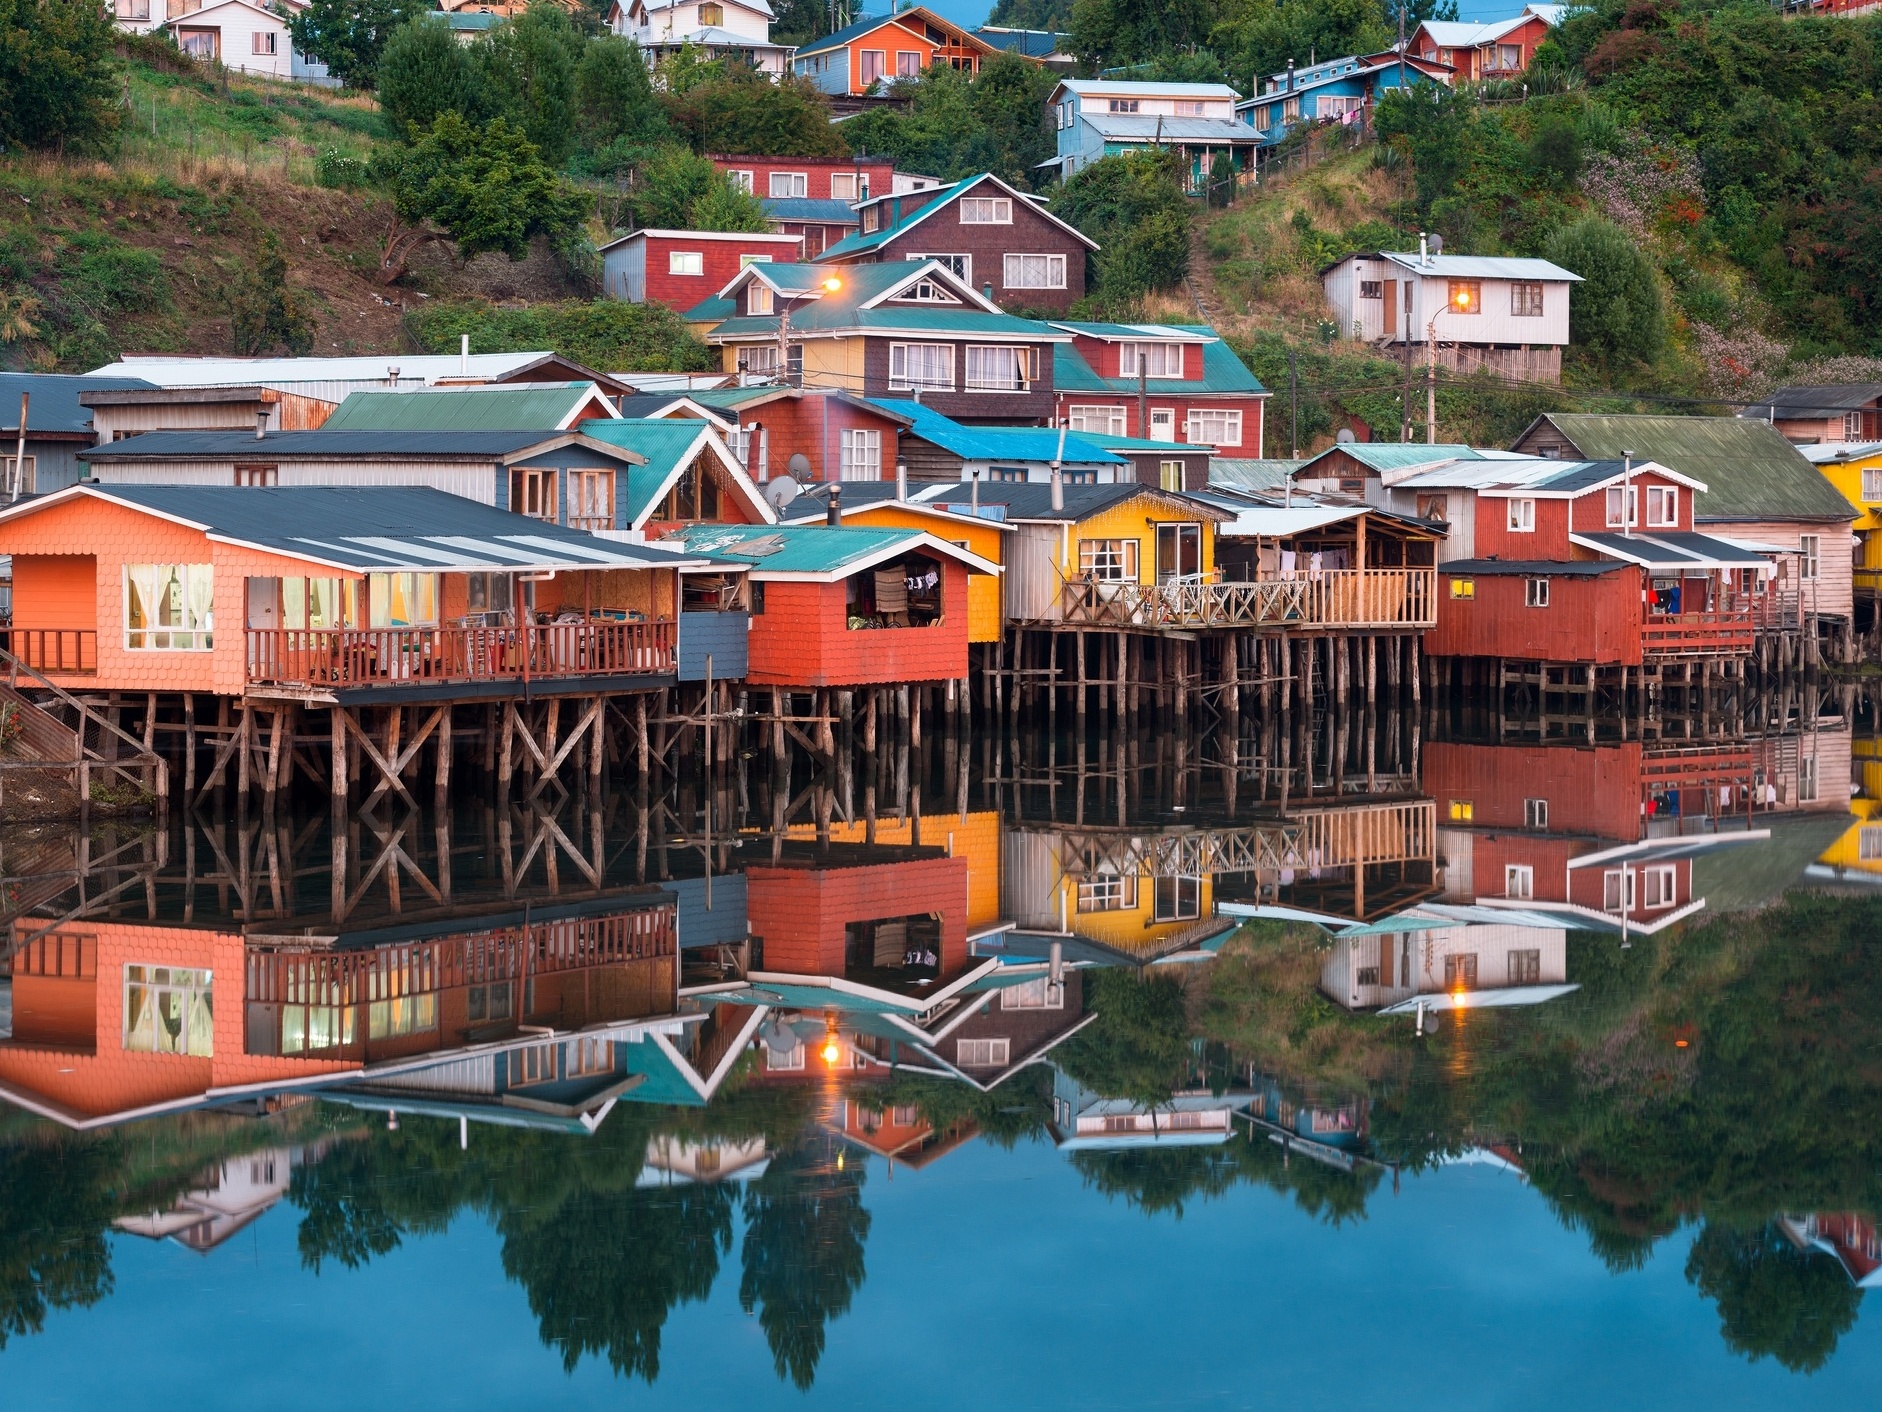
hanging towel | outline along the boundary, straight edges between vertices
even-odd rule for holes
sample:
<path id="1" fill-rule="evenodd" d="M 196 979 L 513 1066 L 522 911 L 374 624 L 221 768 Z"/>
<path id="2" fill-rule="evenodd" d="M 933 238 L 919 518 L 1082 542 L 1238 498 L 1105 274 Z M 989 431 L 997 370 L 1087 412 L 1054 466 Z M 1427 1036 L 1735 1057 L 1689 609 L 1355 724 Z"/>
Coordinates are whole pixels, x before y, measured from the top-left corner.
<path id="1" fill-rule="evenodd" d="M 908 592 L 905 578 L 901 569 L 877 570 L 874 575 L 877 612 L 885 615 L 906 613 L 908 605 Z"/>

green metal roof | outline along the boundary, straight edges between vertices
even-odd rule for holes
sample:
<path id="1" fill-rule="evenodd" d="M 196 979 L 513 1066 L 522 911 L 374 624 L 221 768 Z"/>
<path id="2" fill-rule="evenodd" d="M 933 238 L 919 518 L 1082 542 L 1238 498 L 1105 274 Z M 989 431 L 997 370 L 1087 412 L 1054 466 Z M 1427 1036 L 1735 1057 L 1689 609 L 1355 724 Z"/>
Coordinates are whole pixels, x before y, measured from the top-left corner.
<path id="1" fill-rule="evenodd" d="M 1474 447 L 1461 444 L 1428 444 L 1416 442 L 1341 442 L 1323 452 L 1300 463 L 1303 469 L 1338 453 L 1344 453 L 1373 471 L 1386 472 L 1454 460 L 1480 460 L 1485 459 Z"/>
<path id="2" fill-rule="evenodd" d="M 1695 518 L 1697 522 L 1799 519 L 1853 520 L 1860 514 L 1807 459 L 1768 423 L 1747 418 L 1578 414 L 1547 414 L 1536 423 L 1547 422 L 1560 432 L 1585 460 L 1616 460 L 1629 450 L 1637 463 L 1649 459 L 1704 483 L 1708 490 L 1695 501 Z"/>
<path id="3" fill-rule="evenodd" d="M 457 390 L 355 391 L 346 397 L 321 427 L 322 431 L 531 430 L 554 431 L 562 428 L 566 419 L 599 392 L 592 383 L 553 383 L 471 388 Z"/>
<path id="4" fill-rule="evenodd" d="M 690 323 L 722 322 L 737 313 L 736 301 L 715 295 L 700 301 L 682 314 L 683 321 Z"/>
<path id="5" fill-rule="evenodd" d="M 1168 325 L 1175 328 L 1214 340 L 1203 345 L 1203 376 L 1199 379 L 1156 379 L 1148 387 L 1162 396 L 1201 393 L 1233 393 L 1264 394 L 1267 390 L 1232 350 L 1209 326 Z M 1054 383 L 1058 392 L 1080 391 L 1135 394 L 1138 384 L 1135 378 L 1108 378 L 1098 375 L 1069 343 L 1054 349 Z"/>
<path id="6" fill-rule="evenodd" d="M 1305 459 L 1263 459 L 1217 458 L 1210 465 L 1209 484 L 1255 490 L 1281 489 L 1290 476 L 1307 464 Z"/>
<path id="7" fill-rule="evenodd" d="M 626 524 L 636 527 L 675 474 L 684 469 L 709 424 L 695 419 L 649 419 L 590 420 L 580 424 L 582 433 L 611 445 L 618 446 L 646 457 L 646 464 L 628 469 L 622 507 Z"/>
<path id="8" fill-rule="evenodd" d="M 851 235 L 827 247 L 816 259 L 823 262 L 840 261 L 850 256 L 867 253 L 906 231 L 920 217 L 936 210 L 941 205 L 952 200 L 982 178 L 975 176 L 947 186 L 878 199 L 875 203 L 879 212 L 886 215 L 891 201 L 902 201 L 897 219 L 875 231 Z"/>
<path id="9" fill-rule="evenodd" d="M 897 545 L 919 539 L 922 532 L 903 528 L 867 528 L 791 525 L 697 525 L 681 530 L 658 541 L 661 547 L 701 553 L 750 564 L 758 574 L 841 574 L 849 566 L 863 564 L 878 555 L 893 551 Z"/>

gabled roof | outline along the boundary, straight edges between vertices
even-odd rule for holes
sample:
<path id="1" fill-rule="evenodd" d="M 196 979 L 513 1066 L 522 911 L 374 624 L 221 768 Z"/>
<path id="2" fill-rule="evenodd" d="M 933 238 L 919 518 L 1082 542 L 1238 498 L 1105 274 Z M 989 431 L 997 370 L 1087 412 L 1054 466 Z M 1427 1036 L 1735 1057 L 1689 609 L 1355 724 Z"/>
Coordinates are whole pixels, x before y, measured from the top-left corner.
<path id="1" fill-rule="evenodd" d="M 1384 475 L 1396 471 L 1406 471 L 1416 468 L 1433 468 L 1454 461 L 1475 461 L 1493 459 L 1526 461 L 1534 458 L 1524 454 L 1491 449 L 1486 451 L 1464 444 L 1429 444 L 1414 442 L 1340 442 L 1300 463 L 1297 479 L 1310 480 L 1322 477 L 1315 469 L 1321 462 L 1339 454 L 1346 454 L 1371 471 Z"/>
<path id="2" fill-rule="evenodd" d="M 669 416 L 676 412 L 692 418 L 728 421 L 723 412 L 704 402 L 699 394 L 687 394 L 651 392 L 635 392 L 622 395 L 615 402 L 623 419 L 645 419 Z"/>
<path id="3" fill-rule="evenodd" d="M 832 485 L 838 487 L 839 516 L 846 517 L 889 508 L 933 519 L 940 525 L 963 517 L 944 506 L 924 502 L 916 498 L 898 499 L 895 482 L 848 481 L 814 484 L 806 487 L 779 510 L 780 519 L 785 522 L 822 522 L 827 515 Z M 1013 527 L 1001 521 L 983 520 L 985 527 L 1004 533 L 1013 533 Z M 947 529 L 937 528 L 936 532 L 948 538 Z"/>
<path id="4" fill-rule="evenodd" d="M 632 455 L 575 433 L 524 429 L 455 431 L 325 431 L 270 432 L 261 437 L 245 431 L 151 431 L 79 452 L 80 458 L 97 464 L 146 460 L 296 459 L 455 460 L 507 462 L 578 443 L 599 453 L 632 459 Z"/>
<path id="5" fill-rule="evenodd" d="M 799 237 L 777 232 L 729 232 L 658 228 L 639 228 L 615 238 L 596 248 L 600 254 L 629 243 L 646 239 L 681 240 L 688 242 L 705 241 L 719 241 L 739 243 L 756 243 L 781 247 L 798 241 Z"/>
<path id="6" fill-rule="evenodd" d="M 156 391 L 154 384 L 137 377 L 8 373 L 0 371 L 0 432 L 11 432 L 17 438 L 21 393 L 30 394 L 27 416 L 29 437 L 36 434 L 64 434 L 88 437 L 92 431 L 92 414 L 79 400 L 80 394 L 93 391 L 118 390 Z"/>
<path id="7" fill-rule="evenodd" d="M 1204 339 L 1202 375 L 1201 379 L 1155 379 L 1148 384 L 1154 395 L 1237 394 L 1264 396 L 1269 392 L 1226 343 L 1217 338 L 1208 326 L 1162 326 Z M 1054 349 L 1054 388 L 1059 392 L 1094 392 L 1136 395 L 1137 379 L 1124 377 L 1109 378 L 1100 376 L 1073 347 L 1066 345 Z M 1054 324 L 1060 330 L 1073 326 Z"/>
<path id="8" fill-rule="evenodd" d="M 1773 392 L 1765 402 L 1746 409 L 1742 416 L 1756 420 L 1791 419 L 1802 417 L 1831 417 L 1845 412 L 1869 407 L 1882 397 L 1882 383 L 1786 386 Z"/>
<path id="9" fill-rule="evenodd" d="M 461 355 L 404 354 L 330 357 L 234 357 L 174 355 L 126 355 L 117 362 L 92 371 L 89 376 L 140 378 L 160 387 L 274 385 L 334 382 L 436 383 L 442 381 L 503 381 L 540 367 L 556 366 L 573 376 L 590 377 L 589 371 L 549 350 Z M 607 384 L 604 374 L 592 374 L 594 380 Z"/>
<path id="10" fill-rule="evenodd" d="M 398 392 L 362 390 L 351 392 L 322 425 L 320 431 L 457 431 L 530 429 L 545 433 L 565 430 L 598 402 L 610 418 L 618 415 L 596 384 L 575 382 L 517 384 Z"/>
<path id="11" fill-rule="evenodd" d="M 1034 58 L 1043 58 L 1064 52 L 1065 42 L 1071 39 L 1070 33 L 984 25 L 973 31 L 976 37 L 996 48 Z"/>
<path id="12" fill-rule="evenodd" d="M 805 335 L 840 335 L 905 331 L 1031 342 L 1069 342 L 1070 337 L 1040 322 L 1007 315 L 936 260 L 883 262 L 839 267 L 751 265 L 720 293 L 728 298 L 743 281 L 758 280 L 780 292 L 801 292 L 790 303 L 792 331 Z M 777 338 L 779 315 L 754 316 L 733 314 L 707 335 L 709 343 Z M 957 305 L 893 301 L 899 293 L 924 279 L 940 286 L 961 300 Z M 823 280 L 837 278 L 840 287 L 833 292 L 822 287 Z M 803 271 L 814 275 L 806 284 Z"/>
<path id="13" fill-rule="evenodd" d="M 0 525 L 76 500 L 92 499 L 118 504 L 204 533 L 213 541 L 235 544 L 349 572 L 394 571 L 455 572 L 709 567 L 713 561 L 703 555 L 622 543 L 535 520 L 428 487 L 346 486 L 281 488 L 82 484 L 0 510 Z"/>
<path id="14" fill-rule="evenodd" d="M 1694 506 L 1697 521 L 1817 520 L 1852 521 L 1861 514 L 1769 424 L 1747 418 L 1613 415 L 1586 413 L 1550 413 L 1538 418 L 1517 440 L 1520 445 L 1546 422 L 1584 458 L 1616 459 L 1624 450 L 1705 482 L 1708 493 Z"/>
<path id="15" fill-rule="evenodd" d="M 1230 512 L 1181 494 L 1129 482 L 1106 485 L 1068 485 L 1062 487 L 1062 509 L 1054 510 L 1051 503 L 1052 486 L 1040 483 L 998 482 L 979 486 L 977 497 L 983 516 L 1015 522 L 1077 523 L 1139 496 L 1198 519 L 1222 521 L 1234 518 Z M 931 504 L 967 506 L 977 498 L 972 485 L 951 483 L 920 492 L 918 499 Z M 1003 509 L 1003 514 L 988 513 Z"/>
<path id="16" fill-rule="evenodd" d="M 1234 100 L 1240 96 L 1236 89 L 1224 84 L 1073 79 L 1065 79 L 1058 84 L 1048 101 L 1056 101 L 1060 92 L 1069 92 L 1081 97 L 1113 97 L 1166 98 L 1200 100 Z"/>
<path id="17" fill-rule="evenodd" d="M 1541 19 L 1545 24 L 1554 25 L 1559 23 L 1559 18 L 1543 12 L 1565 8 L 1558 6 L 1533 6 L 1513 17 L 1485 22 L 1422 20 L 1412 37 L 1420 33 L 1428 34 L 1438 46 L 1446 48 L 1467 48 L 1487 44 L 1519 28 L 1532 19 Z"/>
<path id="18" fill-rule="evenodd" d="M 968 460 L 1047 463 L 1060 456 L 1061 432 L 1048 428 L 965 426 L 921 403 L 890 399 L 870 399 L 870 404 L 908 419 L 909 434 Z M 1124 465 L 1127 459 L 1096 445 L 1076 432 L 1063 435 L 1063 463 Z"/>
<path id="19" fill-rule="evenodd" d="M 736 417 L 741 411 L 761 407 L 780 400 L 801 400 L 827 398 L 901 425 L 909 425 L 909 418 L 882 405 L 841 390 L 811 387 L 801 388 L 771 384 L 725 389 L 699 394 L 699 399 L 722 416 Z"/>
<path id="20" fill-rule="evenodd" d="M 935 12 L 922 6 L 912 6 L 890 15 L 862 17 L 847 26 L 797 49 L 796 58 L 845 47 L 852 41 L 861 38 L 886 25 L 899 24 L 917 35 L 927 31 L 917 17 L 923 17 L 929 25 L 941 30 L 957 42 L 963 42 L 982 51 L 984 56 L 992 56 L 1000 51 Z"/>
<path id="21" fill-rule="evenodd" d="M 1494 498 L 1516 495 L 1548 499 L 1574 499 L 1622 482 L 1627 476 L 1651 473 L 1704 494 L 1708 485 L 1651 460 L 1636 459 L 1630 468 L 1622 461 L 1567 461 L 1538 457 L 1527 459 L 1460 459 L 1428 469 L 1415 469 L 1402 474 L 1385 473 L 1381 478 L 1384 485 L 1396 489 L 1466 489 Z"/>
<path id="22" fill-rule="evenodd" d="M 627 471 L 624 504 L 628 529 L 640 529 L 671 487 L 700 454 L 711 454 L 718 462 L 731 489 L 762 524 L 775 522 L 775 513 L 728 448 L 711 422 L 676 418 L 593 420 L 582 424 L 582 430 L 595 439 L 623 449 L 645 460 Z"/>
<path id="23" fill-rule="evenodd" d="M 1153 142 L 1160 141 L 1212 141 L 1251 146 L 1259 140 L 1258 134 L 1246 123 L 1230 118 L 1185 117 L 1153 114 L 1115 114 L 1107 113 L 1083 113 L 1080 120 L 1102 137 Z"/>
<path id="24" fill-rule="evenodd" d="M 1381 259 L 1427 278 L 1485 278 L 1548 282 L 1555 281 L 1582 282 L 1582 277 L 1546 260 L 1530 258 L 1434 254 L 1422 259 L 1416 252 L 1362 251 L 1347 254 L 1320 268 L 1321 275 L 1353 259 Z"/>
<path id="25" fill-rule="evenodd" d="M 702 525 L 688 527 L 659 541 L 668 548 L 749 564 L 754 578 L 835 582 L 895 556 L 918 550 L 958 561 L 973 571 L 998 574 L 999 566 L 926 532 L 895 527 L 864 528 L 791 525 L 748 526 Z"/>
<path id="26" fill-rule="evenodd" d="M 1142 323 L 1136 324 L 1051 320 L 1055 327 L 1086 337 L 1105 342 L 1170 342 L 1182 344 L 1204 344 L 1220 341 L 1213 329 L 1206 326 L 1190 326 Z"/>
<path id="27" fill-rule="evenodd" d="M 911 194 L 924 199 L 918 208 L 908 210 L 900 219 L 877 230 L 850 236 L 825 249 L 816 259 L 820 263 L 839 262 L 847 257 L 867 253 L 903 235 L 963 196 L 990 183 L 1021 206 L 1025 206 L 1093 251 L 1099 246 L 1075 227 L 1053 214 L 1037 201 L 990 173 L 981 173 L 940 189 L 897 196 L 891 192 L 874 198 L 870 201 L 880 209 L 882 201 L 907 200 Z"/>
<path id="28" fill-rule="evenodd" d="M 1845 442 L 1801 446 L 1797 448 L 1800 454 L 1813 464 L 1819 466 L 1869 460 L 1882 456 L 1882 442 Z"/>
<path id="29" fill-rule="evenodd" d="M 1282 459 L 1217 458 L 1210 464 L 1209 481 L 1211 487 L 1223 486 L 1243 490 L 1284 490 L 1287 481 L 1308 463 L 1303 459 Z"/>

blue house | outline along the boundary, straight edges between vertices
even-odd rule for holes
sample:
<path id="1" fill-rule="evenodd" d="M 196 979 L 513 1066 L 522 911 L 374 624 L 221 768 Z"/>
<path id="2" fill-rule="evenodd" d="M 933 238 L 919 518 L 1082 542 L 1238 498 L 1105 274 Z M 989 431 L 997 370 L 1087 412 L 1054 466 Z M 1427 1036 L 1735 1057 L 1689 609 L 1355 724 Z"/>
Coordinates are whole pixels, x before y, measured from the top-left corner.
<path id="1" fill-rule="evenodd" d="M 1066 79 L 1056 86 L 1048 101 L 1057 134 L 1057 155 L 1039 166 L 1056 168 L 1064 179 L 1104 157 L 1152 147 L 1178 151 L 1184 158 L 1186 190 L 1199 195 L 1217 153 L 1228 153 L 1237 175 L 1253 171 L 1256 141 L 1236 118 L 1237 91 L 1224 84 L 1165 83 Z"/>
<path id="2" fill-rule="evenodd" d="M 1408 88 L 1449 82 L 1451 66 L 1413 56 L 1388 53 L 1344 56 L 1297 70 L 1293 65 L 1269 77 L 1261 94 L 1236 104 L 1237 117 L 1257 131 L 1262 146 L 1275 146 L 1301 123 L 1365 123 L 1370 109 L 1381 95 L 1403 84 Z"/>
<path id="3" fill-rule="evenodd" d="M 0 373 L 0 490 L 0 496 L 9 491 L 19 449 L 22 396 L 26 397 L 25 466 L 18 488 L 24 494 L 50 492 L 75 483 L 80 477 L 79 453 L 96 442 L 91 410 L 79 402 L 81 392 L 114 390 L 154 390 L 152 383 L 133 377 L 11 373 Z"/>

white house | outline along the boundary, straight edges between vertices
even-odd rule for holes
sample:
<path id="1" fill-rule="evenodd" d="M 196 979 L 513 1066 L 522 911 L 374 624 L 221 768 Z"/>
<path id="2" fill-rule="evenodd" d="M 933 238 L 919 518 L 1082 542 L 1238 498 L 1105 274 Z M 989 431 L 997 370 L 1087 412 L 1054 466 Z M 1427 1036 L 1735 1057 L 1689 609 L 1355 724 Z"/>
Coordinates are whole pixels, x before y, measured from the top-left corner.
<path id="1" fill-rule="evenodd" d="M 114 0 L 113 11 L 117 26 L 141 34 L 168 27 L 179 49 L 197 59 L 221 61 L 228 69 L 286 80 L 331 82 L 325 65 L 293 51 L 286 14 L 305 8 L 304 0 L 280 0 L 281 10 L 257 0 L 119 0 Z"/>
<path id="2" fill-rule="evenodd" d="M 689 45 L 709 59 L 735 58 L 775 79 L 786 71 L 793 49 L 771 43 L 769 30 L 775 14 L 768 0 L 613 0 L 605 20 L 612 32 L 636 40 L 651 65 Z"/>
<path id="3" fill-rule="evenodd" d="M 1485 367 L 1500 375 L 1528 381 L 1559 382 L 1561 350 L 1569 341 L 1569 287 L 1581 277 L 1542 259 L 1447 255 L 1429 251 L 1422 240 L 1420 252 L 1355 252 L 1319 272 L 1330 311 L 1344 335 L 1378 345 L 1393 358 L 1404 356 L 1406 343 L 1414 345 L 1413 361 L 1425 362 L 1427 341 L 1435 343 L 1438 364 L 1461 372 Z"/>

